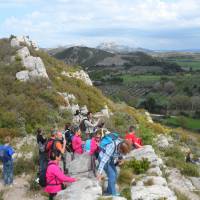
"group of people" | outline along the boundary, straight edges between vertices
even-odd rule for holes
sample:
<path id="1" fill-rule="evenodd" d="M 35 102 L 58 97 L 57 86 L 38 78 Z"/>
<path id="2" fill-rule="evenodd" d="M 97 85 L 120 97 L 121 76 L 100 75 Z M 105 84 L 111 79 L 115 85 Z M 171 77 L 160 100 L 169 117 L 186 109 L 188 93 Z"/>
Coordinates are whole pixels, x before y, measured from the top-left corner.
<path id="1" fill-rule="evenodd" d="M 125 138 L 121 138 L 119 134 L 111 132 L 104 128 L 103 129 L 104 124 L 98 120 L 94 123 L 92 113 L 88 111 L 86 118 L 81 120 L 74 125 L 67 123 L 63 130 L 58 130 L 52 129 L 51 134 L 49 138 L 45 138 L 42 128 L 37 128 L 37 140 L 39 152 L 39 164 L 38 181 L 40 185 L 44 187 L 45 192 L 49 193 L 49 200 L 53 200 L 57 193 L 66 187 L 67 183 L 71 183 L 77 181 L 77 178 L 73 178 L 68 175 L 68 171 L 66 163 L 66 154 L 70 154 L 73 161 L 74 157 L 85 153 L 92 157 L 91 158 L 92 163 L 91 168 L 99 181 L 103 178 L 102 174 L 104 170 L 108 178 L 108 185 L 106 193 L 109 195 L 116 196 L 120 194 L 117 192 L 115 187 L 117 179 L 117 173 L 116 166 L 123 164 L 123 155 L 127 154 L 134 148 L 138 148 L 142 147 L 142 143 L 141 139 L 136 137 L 134 130 L 134 126 L 131 126 L 126 134 Z M 5 185 L 11 185 L 13 182 L 13 157 L 14 151 L 10 144 L 10 137 L 5 137 L 5 145 L 0 145 L 0 159 L 3 163 L 3 176 Z M 94 164 L 98 162 L 98 165 Z"/>
<path id="2" fill-rule="evenodd" d="M 46 181 L 45 190 L 49 195 L 49 199 L 52 200 L 57 193 L 63 188 L 65 188 L 67 182 L 73 182 L 78 180 L 76 178 L 72 178 L 68 176 L 68 170 L 66 167 L 66 153 L 70 153 L 72 160 L 76 155 L 80 155 L 86 153 L 91 156 L 92 163 L 91 168 L 99 181 L 103 178 L 102 174 L 104 170 L 108 178 L 108 185 L 107 189 L 106 194 L 114 196 L 118 196 L 119 194 L 116 190 L 115 186 L 117 179 L 117 173 L 116 166 L 123 164 L 123 155 L 127 154 L 134 148 L 138 148 L 142 147 L 142 143 L 141 139 L 136 137 L 135 133 L 134 126 L 131 126 L 126 134 L 125 138 L 121 138 L 118 133 L 111 132 L 104 128 L 103 127 L 104 123 L 100 123 L 99 119 L 95 124 L 93 121 L 93 117 L 91 112 L 88 112 L 86 118 L 78 122 L 81 123 L 72 126 L 69 122 L 65 125 L 64 130 L 60 131 L 51 130 L 51 136 L 49 139 L 45 139 L 41 129 L 37 129 L 37 140 L 39 148 L 39 174 L 46 177 Z M 96 164 L 98 160 L 98 164 L 96 167 Z"/>

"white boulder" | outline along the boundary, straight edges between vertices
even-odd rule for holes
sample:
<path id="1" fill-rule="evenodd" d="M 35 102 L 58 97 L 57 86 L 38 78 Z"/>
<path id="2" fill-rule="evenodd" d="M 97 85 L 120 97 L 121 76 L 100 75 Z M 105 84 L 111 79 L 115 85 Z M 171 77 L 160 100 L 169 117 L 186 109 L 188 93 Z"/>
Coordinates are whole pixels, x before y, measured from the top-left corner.
<path id="1" fill-rule="evenodd" d="M 11 39 L 11 47 L 19 47 L 25 45 L 33 47 L 35 50 L 39 50 L 39 48 L 36 42 L 35 42 L 31 40 L 30 40 L 28 36 L 18 36 Z"/>
<path id="2" fill-rule="evenodd" d="M 67 189 L 60 192 L 58 194 L 56 198 L 58 200 L 64 199 L 71 200 L 96 200 L 102 195 L 102 191 L 101 187 L 96 179 L 82 178 L 76 182 L 72 183 Z"/>
<path id="3" fill-rule="evenodd" d="M 89 76 L 84 70 L 79 70 L 81 71 L 71 72 L 67 72 L 63 71 L 62 74 L 63 75 L 68 77 L 82 80 L 84 83 L 90 86 L 91 86 L 93 85 L 91 80 Z"/>
<path id="4" fill-rule="evenodd" d="M 136 149 L 132 151 L 127 155 L 126 154 L 126 159 L 131 160 L 129 159 L 135 158 L 137 160 L 148 159 L 149 163 L 150 161 L 150 166 L 153 167 L 159 166 L 158 167 L 163 165 L 163 163 L 162 159 L 159 158 L 156 154 L 152 146 L 151 145 L 147 145 L 145 146 L 141 147 L 143 148 Z"/>
<path id="5" fill-rule="evenodd" d="M 29 71 L 28 70 L 24 70 L 24 71 L 17 72 L 16 75 L 17 80 L 24 81 L 28 81 L 30 79 L 29 75 Z"/>
<path id="6" fill-rule="evenodd" d="M 176 196 L 175 196 L 174 192 L 171 191 L 168 187 L 159 185 L 154 185 L 150 186 L 146 186 L 148 187 L 140 186 L 133 186 L 131 189 L 131 194 L 132 200 L 158 200 L 162 199 L 171 200 L 177 200 Z"/>

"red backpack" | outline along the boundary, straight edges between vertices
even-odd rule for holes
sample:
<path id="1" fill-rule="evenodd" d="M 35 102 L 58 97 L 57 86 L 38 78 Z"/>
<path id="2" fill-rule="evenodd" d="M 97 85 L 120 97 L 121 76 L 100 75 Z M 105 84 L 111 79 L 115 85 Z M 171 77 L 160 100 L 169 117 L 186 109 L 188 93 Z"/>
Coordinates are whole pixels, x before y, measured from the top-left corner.
<path id="1" fill-rule="evenodd" d="M 53 150 L 54 150 L 54 145 L 55 147 L 54 142 L 55 144 L 55 139 L 50 138 L 50 140 L 49 138 L 45 146 L 45 150 L 48 156 L 49 159 L 50 157 L 50 155 Z"/>

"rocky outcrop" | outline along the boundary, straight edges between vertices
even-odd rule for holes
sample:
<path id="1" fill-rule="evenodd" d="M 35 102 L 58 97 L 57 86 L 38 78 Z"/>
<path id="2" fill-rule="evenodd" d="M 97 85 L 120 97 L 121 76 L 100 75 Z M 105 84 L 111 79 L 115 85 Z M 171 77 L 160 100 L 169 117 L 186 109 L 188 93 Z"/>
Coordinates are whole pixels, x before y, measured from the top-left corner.
<path id="1" fill-rule="evenodd" d="M 71 72 L 67 72 L 63 71 L 62 74 L 62 75 L 72 78 L 80 79 L 81 80 L 86 84 L 90 86 L 91 86 L 93 85 L 91 80 L 89 76 L 84 70 L 79 70 L 81 71 Z"/>
<path id="2" fill-rule="evenodd" d="M 28 36 L 18 36 L 11 39 L 11 47 L 15 47 L 28 46 L 32 47 L 36 50 L 39 50 L 39 48 L 36 42 L 35 42 L 31 40 L 30 40 Z"/>
<path id="3" fill-rule="evenodd" d="M 144 115 L 145 113 L 146 118 L 149 123 L 153 123 L 153 121 L 149 112 L 145 112 Z"/>
<path id="4" fill-rule="evenodd" d="M 171 147 L 173 144 L 173 139 L 169 136 L 168 136 L 161 134 L 162 135 L 158 135 L 158 137 L 156 139 L 156 143 L 159 148 L 159 149 L 164 150 Z"/>
<path id="5" fill-rule="evenodd" d="M 102 191 L 101 186 L 100 186 L 95 178 L 91 179 L 87 178 L 81 178 L 76 182 L 71 185 L 66 190 L 59 192 L 56 199 L 59 200 L 63 199 L 72 200 L 96 200 L 102 195 Z"/>
<path id="6" fill-rule="evenodd" d="M 169 187 L 165 178 L 163 176 L 162 178 L 162 173 L 161 168 L 163 168 L 163 163 L 162 159 L 157 156 L 152 146 L 148 145 L 141 148 L 134 150 L 127 155 L 125 158 L 129 160 L 133 158 L 138 159 L 136 160 L 147 159 L 150 163 L 150 168 L 142 178 L 138 178 L 138 180 L 133 180 L 132 182 L 133 186 L 131 188 L 131 194 L 132 200 L 140 200 L 138 199 L 147 200 L 157 200 L 162 199 L 171 200 L 175 200 L 177 199 L 174 193 Z"/>
<path id="7" fill-rule="evenodd" d="M 17 51 L 17 57 L 18 55 L 21 59 L 22 65 L 27 69 L 22 71 L 21 71 L 16 74 L 16 78 L 21 81 L 26 81 L 32 79 L 40 78 L 44 78 L 48 79 L 48 75 L 47 74 L 46 69 L 42 60 L 40 57 L 34 57 L 30 55 L 30 52 L 28 48 L 27 47 L 23 47 Z"/>
<path id="8" fill-rule="evenodd" d="M 163 162 L 162 159 L 157 156 L 152 146 L 151 145 L 147 145 L 143 147 L 132 151 L 125 157 L 128 161 L 129 160 L 133 158 L 137 159 L 137 160 L 148 159 L 148 160 L 150 163 L 150 165 L 152 168 L 157 167 L 163 166 Z"/>
<path id="9" fill-rule="evenodd" d="M 178 169 L 169 169 L 171 170 L 167 170 L 168 178 L 168 183 L 169 187 L 173 189 L 173 190 L 178 192 L 182 194 L 187 197 L 190 197 L 190 199 L 195 200 L 200 200 L 199 194 L 198 196 L 195 192 L 196 191 L 198 191 L 198 186 L 196 189 L 195 185 L 192 184 L 192 181 L 182 175 Z"/>

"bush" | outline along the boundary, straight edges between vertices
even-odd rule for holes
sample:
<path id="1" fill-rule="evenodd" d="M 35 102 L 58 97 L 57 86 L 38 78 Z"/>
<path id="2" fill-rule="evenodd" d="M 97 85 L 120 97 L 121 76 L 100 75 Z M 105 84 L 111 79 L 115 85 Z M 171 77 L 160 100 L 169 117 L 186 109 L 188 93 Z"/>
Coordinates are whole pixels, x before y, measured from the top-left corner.
<path id="1" fill-rule="evenodd" d="M 178 146 L 173 146 L 173 147 L 165 149 L 164 152 L 165 156 L 168 157 L 172 157 L 179 160 L 184 161 L 185 160 L 185 156 L 183 152 L 182 152 Z"/>
<path id="2" fill-rule="evenodd" d="M 166 160 L 166 165 L 170 167 L 176 168 L 180 170 L 181 174 L 188 176 L 197 177 L 199 177 L 200 176 L 200 172 L 198 166 L 195 166 L 197 165 L 191 163 L 187 163 L 184 161 L 182 161 L 174 157 L 175 158 L 168 158 L 167 162 Z"/>
<path id="3" fill-rule="evenodd" d="M 131 190 L 128 186 L 127 188 L 124 188 L 121 192 L 121 196 L 125 197 L 127 200 L 131 200 Z"/>
<path id="4" fill-rule="evenodd" d="M 134 159 L 133 159 L 129 161 L 127 161 L 123 164 L 122 169 L 130 169 L 134 172 L 132 173 L 139 174 L 144 173 L 149 169 L 150 163 L 147 159 L 138 160 Z"/>
<path id="5" fill-rule="evenodd" d="M 151 144 L 153 143 L 154 135 L 151 129 L 150 129 L 146 127 L 142 124 L 141 124 L 138 131 L 138 136 L 142 138 L 142 141 L 144 145 Z"/>

